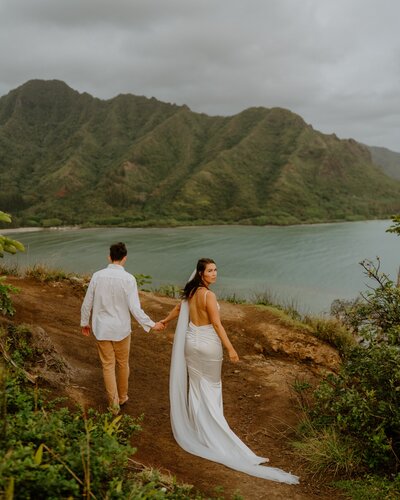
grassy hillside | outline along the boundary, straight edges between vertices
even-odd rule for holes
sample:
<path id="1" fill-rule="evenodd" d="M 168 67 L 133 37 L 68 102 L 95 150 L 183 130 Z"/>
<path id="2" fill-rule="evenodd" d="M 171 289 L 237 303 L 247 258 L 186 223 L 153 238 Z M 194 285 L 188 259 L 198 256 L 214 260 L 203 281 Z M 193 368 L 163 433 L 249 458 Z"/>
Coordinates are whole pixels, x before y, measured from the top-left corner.
<path id="1" fill-rule="evenodd" d="M 385 174 L 394 179 L 400 180 L 400 153 L 392 151 L 386 148 L 380 147 L 375 147 L 369 146 L 373 162 L 377 165 L 381 167 Z"/>
<path id="2" fill-rule="evenodd" d="M 142 225 L 225 223 L 280 224 L 386 217 L 400 210 L 400 183 L 389 179 L 372 162 L 368 148 L 350 140 L 343 140 L 317 132 L 297 115 L 285 109 L 251 108 L 231 117 L 213 117 L 193 112 L 188 108 L 132 95 L 121 95 L 106 101 L 72 90 L 64 82 L 32 80 L 0 98 L 0 209 L 13 213 L 17 225 L 95 224 Z"/>

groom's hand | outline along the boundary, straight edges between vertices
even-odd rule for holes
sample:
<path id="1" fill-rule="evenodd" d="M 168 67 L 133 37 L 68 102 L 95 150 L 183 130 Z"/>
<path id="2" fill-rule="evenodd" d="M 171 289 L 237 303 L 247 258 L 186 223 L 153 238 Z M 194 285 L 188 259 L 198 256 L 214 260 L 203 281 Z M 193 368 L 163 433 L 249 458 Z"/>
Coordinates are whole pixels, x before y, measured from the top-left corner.
<path id="1" fill-rule="evenodd" d="M 152 329 L 155 331 L 161 331 L 165 329 L 165 325 L 161 322 L 156 322 Z"/>

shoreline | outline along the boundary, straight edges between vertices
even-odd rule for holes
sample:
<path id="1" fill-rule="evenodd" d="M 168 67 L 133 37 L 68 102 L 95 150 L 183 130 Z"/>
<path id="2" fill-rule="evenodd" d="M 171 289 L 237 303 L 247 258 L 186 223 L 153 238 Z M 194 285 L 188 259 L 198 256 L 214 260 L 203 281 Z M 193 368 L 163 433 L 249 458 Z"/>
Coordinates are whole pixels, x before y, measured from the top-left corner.
<path id="1" fill-rule="evenodd" d="M 66 226 L 36 227 L 22 227 L 5 229 L 7 228 L 0 229 L 0 235 L 46 231 L 64 231 L 84 229 L 166 229 L 179 229 L 190 228 L 221 227 L 251 227 L 256 228 L 284 228 L 310 226 L 317 226 L 337 224 L 367 223 L 370 222 L 382 221 L 392 222 L 392 218 L 386 218 L 382 219 L 376 218 L 374 219 L 365 219 L 350 221 L 343 220 L 319 222 L 307 222 L 296 224 L 281 225 L 275 224 L 258 225 L 252 224 L 223 224 L 187 225 L 165 226 L 109 226 L 105 225 L 89 226 L 82 226 L 78 225 Z"/>
<path id="2" fill-rule="evenodd" d="M 37 232 L 51 230 L 57 231 L 78 229 L 82 229 L 82 227 L 80 226 L 56 226 L 52 227 L 25 227 L 5 229 L 0 229 L 0 233 L 4 235 L 9 234 L 13 234 L 33 232 Z"/>
<path id="3" fill-rule="evenodd" d="M 30 265 L 45 261 L 47 265 L 73 272 L 93 272 L 103 266 L 104 254 L 111 241 L 125 241 L 132 249 L 132 263 L 131 272 L 140 272 L 153 277 L 152 286 L 179 285 L 186 277 L 181 270 L 181 262 L 188 264 L 188 275 L 193 268 L 193 259 L 201 254 L 213 255 L 224 268 L 225 282 L 221 281 L 218 293 L 236 299 L 251 298 L 252 294 L 263 294 L 281 303 L 296 303 L 295 308 L 305 312 L 320 314 L 328 311 L 332 302 L 338 298 L 352 299 L 363 289 L 362 274 L 357 264 L 366 257 L 379 255 L 384 259 L 386 272 L 394 277 L 397 273 L 398 263 L 393 252 L 396 236 L 385 233 L 390 224 L 390 220 L 376 220 L 372 219 L 355 224 L 343 223 L 277 227 L 232 225 L 210 226 L 194 226 L 167 228 L 80 227 L 75 225 L 46 228 L 36 227 L 22 228 L 10 228 L 8 237 L 18 240 L 25 245 L 27 251 L 16 256 L 5 255 L 4 262 Z M 236 277 L 236 260 L 243 261 L 245 272 Z M 346 269 L 341 280 L 339 276 L 345 264 Z M 342 251 L 343 257 L 337 257 Z M 341 244 L 338 248 L 338 237 Z"/>

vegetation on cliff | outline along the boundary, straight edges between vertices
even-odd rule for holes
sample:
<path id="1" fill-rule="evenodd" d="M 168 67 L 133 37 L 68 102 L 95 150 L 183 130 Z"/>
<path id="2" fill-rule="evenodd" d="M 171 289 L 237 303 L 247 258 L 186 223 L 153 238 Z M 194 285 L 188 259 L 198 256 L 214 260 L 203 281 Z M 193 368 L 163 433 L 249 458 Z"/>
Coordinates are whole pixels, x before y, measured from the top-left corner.
<path id="1" fill-rule="evenodd" d="M 386 175 L 395 179 L 400 180 L 400 153 L 392 151 L 386 148 L 373 146 L 368 146 L 371 153 L 372 160 L 376 165 L 380 166 Z"/>
<path id="2" fill-rule="evenodd" d="M 32 80 L 0 98 L 0 207 L 15 214 L 14 223 L 21 226 L 75 224 L 100 224 L 133 226 L 224 223 L 259 224 L 285 224 L 387 217 L 400 210 L 400 182 L 390 179 L 372 162 L 368 148 L 352 140 L 340 140 L 334 135 L 324 135 L 305 123 L 301 117 L 285 109 L 250 108 L 234 116 L 224 117 L 194 113 L 189 108 L 132 95 L 121 95 L 109 100 L 101 100 L 73 90 L 63 82 Z"/>
<path id="3" fill-rule="evenodd" d="M 336 301 L 332 311 L 340 321 L 358 340 L 357 344 L 348 345 L 342 356 L 342 364 L 338 373 L 327 375 L 315 391 L 307 384 L 297 387 L 305 414 L 301 429 L 302 439 L 297 444 L 298 451 L 314 472 L 322 476 L 328 475 L 341 481 L 337 483 L 348 492 L 352 498 L 387 499 L 398 498 L 400 494 L 400 350 L 400 288 L 386 275 L 380 272 L 379 258 L 377 263 L 366 261 L 361 262 L 365 273 L 374 284 L 355 301 Z"/>

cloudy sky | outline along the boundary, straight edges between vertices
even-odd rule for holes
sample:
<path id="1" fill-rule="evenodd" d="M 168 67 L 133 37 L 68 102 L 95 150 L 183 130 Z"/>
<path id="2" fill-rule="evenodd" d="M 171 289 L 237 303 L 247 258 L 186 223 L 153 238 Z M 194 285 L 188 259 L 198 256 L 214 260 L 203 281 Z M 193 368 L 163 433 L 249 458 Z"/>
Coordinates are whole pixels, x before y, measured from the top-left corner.
<path id="1" fill-rule="evenodd" d="M 192 110 L 213 115 L 232 115 L 250 106 L 285 107 L 299 114 L 316 129 L 345 138 L 351 137 L 359 141 L 400 151 L 400 0 L 0 0 L 0 96 L 31 79 L 61 79 L 75 89 L 102 98 L 110 98 L 120 93 L 153 96 L 160 100 L 188 105 Z"/>

